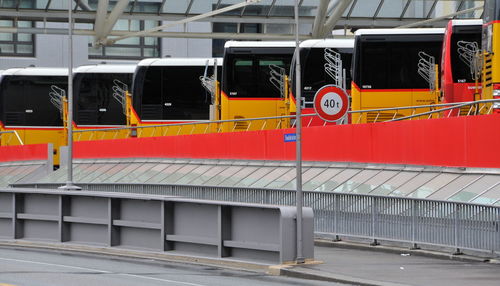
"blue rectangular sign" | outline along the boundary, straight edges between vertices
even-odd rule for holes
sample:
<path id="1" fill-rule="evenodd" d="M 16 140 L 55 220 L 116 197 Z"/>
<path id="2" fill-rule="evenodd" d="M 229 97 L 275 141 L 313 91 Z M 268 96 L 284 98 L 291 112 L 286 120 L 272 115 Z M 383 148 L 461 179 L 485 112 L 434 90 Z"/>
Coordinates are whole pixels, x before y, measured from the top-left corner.
<path id="1" fill-rule="evenodd" d="M 288 134 L 284 134 L 284 142 L 296 142 L 296 135 L 295 133 L 292 133 Z"/>

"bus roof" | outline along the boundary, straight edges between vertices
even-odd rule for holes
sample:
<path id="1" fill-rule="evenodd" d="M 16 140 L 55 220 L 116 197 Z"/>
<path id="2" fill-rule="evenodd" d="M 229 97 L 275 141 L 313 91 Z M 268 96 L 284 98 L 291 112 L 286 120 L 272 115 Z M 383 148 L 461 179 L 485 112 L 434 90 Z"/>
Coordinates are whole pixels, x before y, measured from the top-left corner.
<path id="1" fill-rule="evenodd" d="M 4 76 L 16 75 L 17 76 L 67 76 L 68 74 L 68 69 L 66 68 L 52 68 L 32 67 L 28 67 L 26 68 L 11 68 L 3 71 L 2 74 Z"/>
<path id="2" fill-rule="evenodd" d="M 224 48 L 241 47 L 251 48 L 260 47 L 295 47 L 296 43 L 293 41 L 227 41 L 224 46 Z"/>
<path id="3" fill-rule="evenodd" d="M 136 68 L 136 65 L 111 65 L 105 64 L 103 65 L 86 65 L 77 67 L 74 71 L 74 73 L 129 73 L 133 74 Z"/>
<path id="4" fill-rule="evenodd" d="M 301 41 L 300 48 L 353 48 L 354 46 L 354 39 L 312 39 L 310 40 L 306 40 L 302 42 Z"/>
<path id="5" fill-rule="evenodd" d="M 397 35 L 420 34 L 444 34 L 445 29 L 443 28 L 407 28 L 403 29 L 360 29 L 355 32 L 356 37 L 357 36 L 364 35 Z"/>
<path id="6" fill-rule="evenodd" d="M 451 20 L 452 24 L 452 26 L 462 26 L 477 25 L 481 25 L 483 24 L 483 20 L 479 19 L 463 19 L 459 20 Z"/>
<path id="7" fill-rule="evenodd" d="M 214 65 L 214 58 L 148 58 L 150 59 L 145 59 L 139 62 L 137 66 L 205 66 L 208 59 L 208 64 L 212 66 Z M 217 58 L 217 65 L 221 67 L 223 59 L 221 58 Z"/>

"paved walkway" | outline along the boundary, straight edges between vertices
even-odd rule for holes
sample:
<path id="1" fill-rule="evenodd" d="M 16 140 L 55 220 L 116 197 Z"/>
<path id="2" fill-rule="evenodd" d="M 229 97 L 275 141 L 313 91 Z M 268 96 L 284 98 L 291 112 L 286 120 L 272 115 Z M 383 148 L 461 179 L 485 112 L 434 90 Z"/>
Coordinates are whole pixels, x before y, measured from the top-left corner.
<path id="1" fill-rule="evenodd" d="M 441 258 L 411 254 L 403 249 L 400 253 L 383 252 L 379 251 L 319 246 L 315 246 L 315 258 L 324 263 L 313 265 L 296 266 L 282 270 L 281 274 L 286 275 L 307 278 L 320 278 L 325 280 L 350 283 L 358 285 L 423 285 L 427 286 L 436 285 L 451 285 L 455 286 L 470 285 L 500 285 L 500 264 L 492 262 L 472 261 L 463 261 L 447 258 L 445 254 Z"/>

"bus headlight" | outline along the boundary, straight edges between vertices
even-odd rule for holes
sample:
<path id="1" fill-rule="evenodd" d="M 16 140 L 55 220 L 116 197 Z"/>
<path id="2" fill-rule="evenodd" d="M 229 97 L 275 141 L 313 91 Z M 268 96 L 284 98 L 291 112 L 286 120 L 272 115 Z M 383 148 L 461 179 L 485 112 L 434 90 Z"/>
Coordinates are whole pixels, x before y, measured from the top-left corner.
<path id="1" fill-rule="evenodd" d="M 495 99 L 500 100 L 500 86 L 499 84 L 495 84 L 494 86 L 493 84 L 493 99 Z M 496 113 L 500 112 L 500 101 L 496 101 L 498 102 L 494 102 L 492 108 L 497 111 L 494 112 Z"/>

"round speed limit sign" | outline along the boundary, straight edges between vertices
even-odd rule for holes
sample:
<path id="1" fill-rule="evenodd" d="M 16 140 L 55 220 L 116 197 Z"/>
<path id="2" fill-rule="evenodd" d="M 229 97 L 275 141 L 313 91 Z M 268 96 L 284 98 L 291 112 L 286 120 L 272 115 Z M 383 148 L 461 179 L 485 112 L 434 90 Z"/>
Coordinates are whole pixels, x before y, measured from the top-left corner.
<path id="1" fill-rule="evenodd" d="M 341 118 L 345 116 L 349 108 L 349 100 L 348 96 L 344 90 L 334 85 L 326 85 L 319 89 L 316 93 L 314 99 L 314 109 L 321 119 L 331 122 L 340 120 Z"/>

